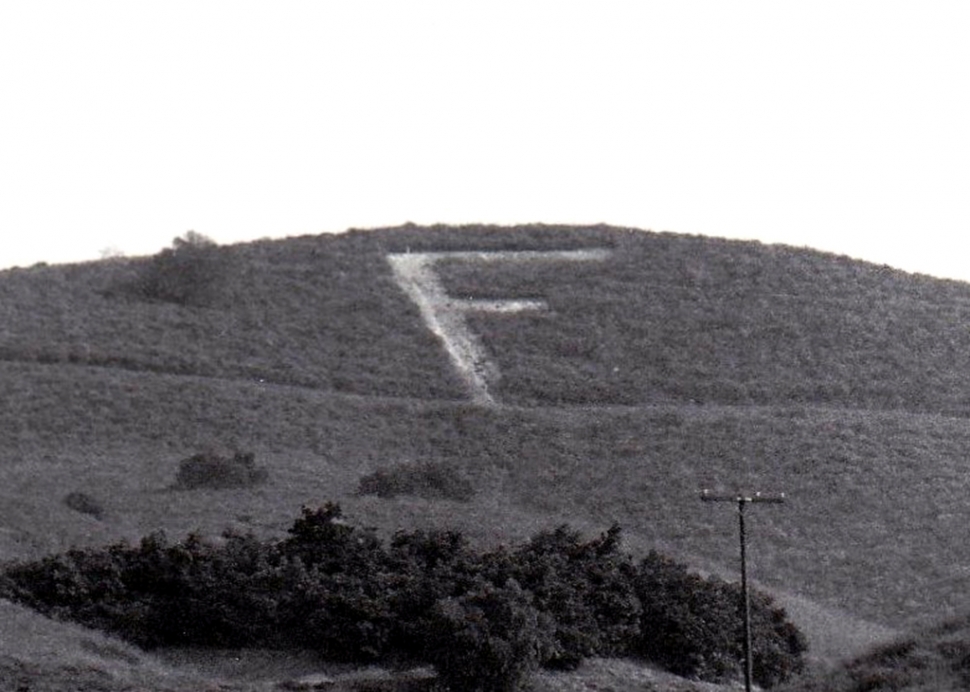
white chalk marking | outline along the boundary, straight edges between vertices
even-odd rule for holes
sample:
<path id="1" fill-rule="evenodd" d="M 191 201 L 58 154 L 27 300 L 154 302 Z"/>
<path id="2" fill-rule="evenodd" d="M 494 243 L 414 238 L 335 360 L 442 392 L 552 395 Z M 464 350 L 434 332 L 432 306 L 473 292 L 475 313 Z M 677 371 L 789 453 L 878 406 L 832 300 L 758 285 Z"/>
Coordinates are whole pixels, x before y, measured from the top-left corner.
<path id="1" fill-rule="evenodd" d="M 473 312 L 500 313 L 504 314 L 547 309 L 547 303 L 542 300 L 511 299 L 507 300 L 482 300 L 454 298 L 448 295 L 433 266 L 440 260 L 456 260 L 476 263 L 550 261 L 591 261 L 607 259 L 612 252 L 606 248 L 568 251 L 527 251 L 394 253 L 387 256 L 397 282 L 418 307 L 421 315 L 429 329 L 441 339 L 446 351 L 469 389 L 474 402 L 493 405 L 495 401 L 488 387 L 499 379 L 498 367 L 489 360 L 483 344 L 468 327 L 466 316 Z"/>

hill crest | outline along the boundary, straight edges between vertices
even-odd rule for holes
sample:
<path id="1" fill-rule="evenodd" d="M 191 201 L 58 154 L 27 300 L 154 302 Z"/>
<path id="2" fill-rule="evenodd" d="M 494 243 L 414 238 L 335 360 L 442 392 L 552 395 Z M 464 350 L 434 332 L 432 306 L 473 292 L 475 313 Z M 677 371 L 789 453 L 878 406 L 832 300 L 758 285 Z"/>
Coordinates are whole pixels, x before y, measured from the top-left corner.
<path id="1" fill-rule="evenodd" d="M 218 247 L 221 275 L 217 295 L 201 307 L 134 299 L 118 288 L 146 269 L 147 258 L 0 272 L 0 360 L 87 364 L 158 372 L 256 380 L 358 394 L 456 400 L 469 399 L 468 379 L 478 367 L 496 401 L 517 405 L 708 403 L 768 405 L 786 403 L 968 415 L 970 404 L 970 285 L 937 280 L 808 250 L 606 227 L 519 227 L 406 227 Z M 395 258 L 436 253 L 433 264 L 436 298 L 452 312 L 450 323 L 481 356 L 467 372 L 456 369 L 444 343 L 394 270 Z M 539 262 L 475 260 L 487 256 L 549 257 Z M 599 252 L 597 261 L 569 261 L 568 252 Z"/>

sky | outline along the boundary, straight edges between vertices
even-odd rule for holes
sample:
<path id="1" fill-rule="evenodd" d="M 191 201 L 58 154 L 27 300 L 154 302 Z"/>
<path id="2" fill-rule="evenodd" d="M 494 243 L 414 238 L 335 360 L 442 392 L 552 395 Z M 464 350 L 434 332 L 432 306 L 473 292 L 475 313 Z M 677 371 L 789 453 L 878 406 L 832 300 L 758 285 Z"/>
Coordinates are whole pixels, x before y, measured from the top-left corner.
<path id="1" fill-rule="evenodd" d="M 827 1 L 561 0 L 351 0 L 259 2 L 248 0 L 0 0 L 0 267 L 152 254 L 191 229 L 222 243 L 413 223 L 599 223 L 811 247 L 937 276 L 970 279 L 970 2 Z"/>

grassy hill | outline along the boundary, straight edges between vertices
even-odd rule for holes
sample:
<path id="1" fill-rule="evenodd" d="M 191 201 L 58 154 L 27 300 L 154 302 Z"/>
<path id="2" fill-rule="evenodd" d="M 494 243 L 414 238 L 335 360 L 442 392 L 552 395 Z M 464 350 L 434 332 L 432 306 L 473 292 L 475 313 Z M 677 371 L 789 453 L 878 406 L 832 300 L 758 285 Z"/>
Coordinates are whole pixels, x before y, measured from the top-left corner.
<path id="1" fill-rule="evenodd" d="M 441 262 L 440 275 L 450 294 L 477 298 L 539 296 L 549 303 L 549 311 L 472 316 L 473 326 L 501 368 L 499 395 L 503 403 L 525 405 L 649 403 L 807 404 L 967 415 L 970 408 L 967 386 L 970 376 L 970 286 L 912 275 L 827 254 L 785 247 L 616 229 L 533 226 L 522 228 L 400 228 L 222 247 L 225 276 L 218 296 L 203 308 L 131 300 L 117 287 L 144 268 L 145 259 L 13 270 L 0 274 L 0 355 L 5 361 L 71 362 L 182 374 L 255 379 L 365 395 L 458 399 L 464 395 L 438 343 L 419 318 L 418 310 L 395 282 L 386 258 L 389 252 L 611 248 L 608 260 L 581 263 Z"/>
<path id="2" fill-rule="evenodd" d="M 905 690 L 909 692 L 936 692 L 940 690 L 964 690 L 970 687 L 970 620 L 964 615 L 921 629 L 910 635 L 897 638 L 853 659 L 834 671 L 807 677 L 791 684 L 785 688 L 787 692 L 807 692 L 820 689 L 836 691 L 863 690 Z"/>
<path id="3" fill-rule="evenodd" d="M 636 551 L 658 546 L 704 569 L 731 574 L 737 559 L 734 513 L 697 501 L 700 488 L 787 491 L 791 500 L 782 507 L 759 507 L 750 514 L 752 574 L 768 587 L 791 596 L 821 655 L 847 653 L 853 644 L 835 637 L 836 631 L 875 632 L 904 628 L 970 610 L 964 453 L 970 438 L 970 285 L 904 273 L 810 250 L 601 227 L 407 227 L 218 247 L 218 281 L 198 305 L 146 300 L 131 288 L 152 265 L 149 258 L 0 271 L 0 559 L 28 558 L 76 545 L 96 545 L 162 528 L 174 535 L 233 527 L 276 537 L 302 505 L 337 499 L 351 518 L 389 533 L 399 527 L 458 526 L 482 544 L 513 541 L 564 521 L 592 532 L 618 520 Z M 474 312 L 467 321 L 495 368 L 495 406 L 478 406 L 418 308 L 394 279 L 387 253 L 580 250 L 608 249 L 604 260 L 521 262 L 440 261 L 435 270 L 449 296 L 469 300 L 542 299 L 546 310 Z M 480 490 L 471 502 L 356 496 L 360 476 L 394 464 L 421 460 L 458 463 Z M 270 471 L 269 481 L 253 490 L 183 491 L 172 488 L 179 460 L 201 449 L 247 449 Z M 102 519 L 79 513 L 61 502 L 69 492 L 84 492 L 105 506 Z"/>

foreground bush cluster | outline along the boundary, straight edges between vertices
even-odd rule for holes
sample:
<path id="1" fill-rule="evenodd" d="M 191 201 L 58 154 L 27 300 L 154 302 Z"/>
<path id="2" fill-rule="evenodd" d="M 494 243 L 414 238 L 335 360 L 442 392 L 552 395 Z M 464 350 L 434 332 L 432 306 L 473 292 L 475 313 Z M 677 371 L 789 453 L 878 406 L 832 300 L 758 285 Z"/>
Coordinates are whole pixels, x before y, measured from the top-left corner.
<path id="1" fill-rule="evenodd" d="M 332 659 L 354 661 L 399 659 L 434 664 L 442 683 L 453 690 L 515 690 L 535 667 L 571 669 L 588 656 L 640 656 L 681 674 L 716 680 L 739 676 L 740 638 L 737 587 L 691 574 L 681 565 L 654 553 L 638 564 L 621 550 L 618 526 L 589 542 L 567 527 L 539 534 L 521 546 L 476 553 L 458 532 L 400 532 L 386 545 L 370 530 L 353 527 L 342 520 L 339 506 L 330 504 L 316 510 L 304 509 L 283 541 L 263 542 L 250 535 L 228 534 L 218 544 L 193 536 L 172 544 L 161 533 L 145 537 L 138 546 L 119 544 L 98 550 L 78 550 L 7 568 L 0 580 L 2 594 L 50 615 L 67 618 L 114 633 L 143 646 L 193 645 L 227 647 L 311 648 Z M 767 688 L 801 670 L 805 643 L 800 633 L 766 595 L 753 599 L 756 681 Z"/>

